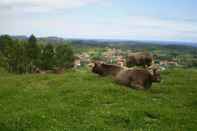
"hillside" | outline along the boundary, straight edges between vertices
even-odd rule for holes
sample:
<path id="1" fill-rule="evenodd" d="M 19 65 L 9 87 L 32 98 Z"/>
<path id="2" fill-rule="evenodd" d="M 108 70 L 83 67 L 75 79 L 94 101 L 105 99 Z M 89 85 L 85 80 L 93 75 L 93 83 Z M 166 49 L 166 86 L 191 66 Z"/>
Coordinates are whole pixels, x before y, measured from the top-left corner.
<path id="1" fill-rule="evenodd" d="M 150 90 L 146 91 L 138 91 L 117 85 L 109 78 L 102 78 L 85 70 L 70 71 L 66 71 L 64 75 L 17 75 L 5 74 L 0 76 L 0 131 L 51 131 L 76 130 L 80 131 L 95 130 L 109 130 L 114 131 L 143 130 L 158 131 L 158 130 L 173 131 L 178 130 L 183 131 L 195 131 L 197 128 L 197 89 L 196 85 L 197 77 L 197 70 L 187 69 L 189 70 L 177 69 L 169 70 L 162 73 L 163 81 L 159 84 L 154 84 Z"/>

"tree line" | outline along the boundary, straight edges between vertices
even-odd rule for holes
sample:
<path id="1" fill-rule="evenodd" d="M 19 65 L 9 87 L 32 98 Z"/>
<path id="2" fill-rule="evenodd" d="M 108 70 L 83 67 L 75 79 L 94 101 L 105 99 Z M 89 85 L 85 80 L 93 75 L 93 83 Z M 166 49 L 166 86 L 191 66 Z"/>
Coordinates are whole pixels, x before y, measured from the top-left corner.
<path id="1" fill-rule="evenodd" d="M 12 38 L 11 36 L 7 35 L 3 35 L 1 36 L 0 37 L 0 67 L 6 68 L 5 69 L 10 72 L 22 74 L 23 73 L 32 73 L 36 70 L 34 69 L 47 70 L 51 70 L 55 68 L 68 68 L 73 66 L 74 56 L 73 50 L 69 44 L 57 44 L 59 45 L 53 44 L 39 44 L 38 40 L 37 39 L 34 35 L 31 35 L 27 41 L 26 40 L 20 41 Z"/>

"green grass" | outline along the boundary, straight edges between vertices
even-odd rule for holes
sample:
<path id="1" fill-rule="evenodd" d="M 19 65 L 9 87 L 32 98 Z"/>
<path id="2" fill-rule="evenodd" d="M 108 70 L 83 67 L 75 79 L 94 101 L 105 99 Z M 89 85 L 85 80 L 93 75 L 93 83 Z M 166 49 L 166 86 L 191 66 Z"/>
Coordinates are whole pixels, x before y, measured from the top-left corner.
<path id="1" fill-rule="evenodd" d="M 197 70 L 193 69 L 189 70 L 177 69 L 169 70 L 162 73 L 163 81 L 159 84 L 153 84 L 153 87 L 147 91 L 138 91 L 117 85 L 109 78 L 102 78 L 89 72 L 84 70 L 72 71 L 68 71 L 63 75 L 13 75 L 4 73 L 0 75 L 0 131 L 76 131 L 92 131 L 96 130 L 101 131 L 158 131 L 197 131 Z"/>

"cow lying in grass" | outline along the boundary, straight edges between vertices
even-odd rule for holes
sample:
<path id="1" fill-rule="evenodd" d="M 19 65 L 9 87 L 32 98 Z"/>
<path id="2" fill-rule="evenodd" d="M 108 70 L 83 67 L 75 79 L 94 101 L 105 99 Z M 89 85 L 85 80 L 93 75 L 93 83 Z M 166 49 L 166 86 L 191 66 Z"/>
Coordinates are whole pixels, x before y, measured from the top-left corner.
<path id="1" fill-rule="evenodd" d="M 51 70 L 42 70 L 38 68 L 35 69 L 33 73 L 40 74 L 49 74 L 47 73 L 51 74 L 49 73 L 60 74 L 64 74 L 65 68 L 61 67 L 63 68 L 59 67 L 61 68 L 54 68 Z"/>
<path id="2" fill-rule="evenodd" d="M 142 66 L 144 67 L 152 65 L 153 59 L 153 58 L 152 54 L 151 54 L 147 52 L 138 52 L 134 53 L 130 53 L 127 58 L 127 65 L 128 67 L 135 66 Z"/>
<path id="3" fill-rule="evenodd" d="M 142 90 L 145 89 L 149 89 L 151 86 L 153 82 L 160 82 L 161 80 L 160 74 L 158 70 L 156 69 L 150 69 L 150 70 L 139 68 L 125 68 L 115 65 L 106 64 L 97 62 L 98 63 L 95 63 L 92 69 L 92 72 L 98 74 L 102 76 L 112 76 L 115 81 L 120 84 L 123 85 L 134 88 L 134 89 L 138 89 Z"/>

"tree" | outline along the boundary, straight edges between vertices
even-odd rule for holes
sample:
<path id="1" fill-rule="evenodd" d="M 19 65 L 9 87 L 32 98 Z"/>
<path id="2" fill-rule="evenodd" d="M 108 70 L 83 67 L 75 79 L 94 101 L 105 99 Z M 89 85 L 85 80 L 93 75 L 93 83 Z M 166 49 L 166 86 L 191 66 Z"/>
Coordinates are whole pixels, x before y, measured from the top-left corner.
<path id="1" fill-rule="evenodd" d="M 41 68 L 42 64 L 42 53 L 44 49 L 44 45 L 40 44 L 38 45 L 37 58 L 35 62 L 36 67 Z"/>
<path id="2" fill-rule="evenodd" d="M 8 50 L 14 45 L 14 43 L 12 39 L 9 35 L 3 35 L 1 36 L 0 37 L 0 50 L 3 54 L 7 56 L 9 52 Z"/>
<path id="3" fill-rule="evenodd" d="M 6 59 L 1 51 L 0 52 L 0 67 L 5 67 L 6 65 Z"/>
<path id="4" fill-rule="evenodd" d="M 55 52 L 56 51 L 55 59 L 56 61 L 56 67 L 71 67 L 73 64 L 74 58 L 74 54 L 72 48 L 68 45 L 58 45 L 56 48 Z"/>
<path id="5" fill-rule="evenodd" d="M 41 64 L 41 68 L 45 70 L 48 70 L 53 68 L 55 63 L 54 60 L 55 62 L 55 56 L 54 58 L 55 55 L 54 48 L 51 44 L 47 44 L 43 49 L 42 56 L 41 57 L 42 63 Z"/>
<path id="6" fill-rule="evenodd" d="M 15 47 L 16 51 L 15 55 L 16 59 L 16 68 L 15 72 L 20 74 L 22 73 L 26 73 L 30 70 L 28 69 L 29 67 L 29 63 L 27 55 L 26 48 L 25 48 L 27 44 L 27 42 L 17 42 L 16 45 L 16 49 Z"/>
<path id="7" fill-rule="evenodd" d="M 91 55 L 92 60 L 103 60 L 103 56 L 101 51 L 98 51 L 92 54 Z"/>
<path id="8" fill-rule="evenodd" d="M 37 40 L 35 36 L 31 35 L 28 41 L 21 41 L 12 39 L 10 36 L 6 35 L 2 36 L 0 36 L 0 64 L 1 68 L 2 66 L 10 72 L 15 73 L 20 73 L 18 74 L 25 73 L 32 73 L 36 67 L 45 70 L 49 70 L 54 69 L 54 67 L 69 67 L 74 64 L 73 63 L 74 58 L 73 51 L 71 47 L 67 45 L 60 45 L 56 46 L 49 44 L 45 45 L 37 44 Z"/>
<path id="9" fill-rule="evenodd" d="M 37 44 L 37 40 L 35 36 L 33 35 L 31 35 L 28 40 L 28 43 L 26 47 L 27 55 L 30 65 L 29 66 L 29 72 L 33 72 L 33 69 L 37 66 L 36 63 L 37 65 L 37 60 L 39 53 L 40 49 L 39 51 L 39 48 Z"/>
<path id="10" fill-rule="evenodd" d="M 4 69 L 5 68 L 10 72 L 11 72 L 15 69 L 13 69 L 15 65 L 14 61 L 15 59 L 15 57 L 13 57 L 15 52 L 15 43 L 14 45 L 15 41 L 8 35 L 3 35 L 1 36 L 0 37 L 0 50 L 2 54 L 3 58 L 3 61 L 5 62 L 1 63 L 4 65 Z"/>

